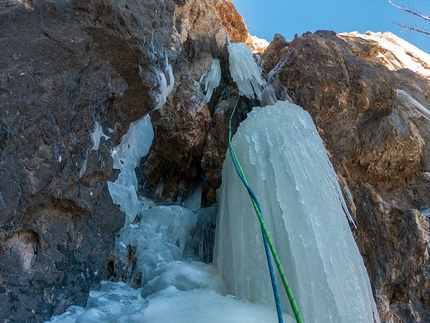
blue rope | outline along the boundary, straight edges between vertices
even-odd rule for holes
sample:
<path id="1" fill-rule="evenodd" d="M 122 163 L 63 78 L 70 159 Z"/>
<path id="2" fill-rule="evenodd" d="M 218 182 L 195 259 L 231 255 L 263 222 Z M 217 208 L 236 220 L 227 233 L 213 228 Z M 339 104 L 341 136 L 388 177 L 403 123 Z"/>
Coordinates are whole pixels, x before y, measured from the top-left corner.
<path id="1" fill-rule="evenodd" d="M 239 162 L 231 142 L 232 136 L 232 119 L 236 109 L 240 97 L 238 96 L 237 100 L 230 117 L 228 126 L 229 128 L 229 132 L 228 145 L 230 154 L 236 171 L 247 190 L 255 210 L 261 226 L 265 250 L 271 279 L 273 292 L 275 300 L 279 323 L 283 323 L 283 314 L 275 275 L 270 252 L 273 256 L 278 270 L 291 305 L 297 323 L 303 323 L 298 307 L 296 303 L 291 289 L 272 241 L 269 234 L 262 215 L 262 210 L 258 200 L 255 194 L 249 185 Z"/>
<path id="2" fill-rule="evenodd" d="M 262 228 L 262 234 L 265 250 L 267 262 L 268 264 L 271 281 L 278 319 L 278 323 L 283 323 L 283 314 L 279 292 L 274 271 L 274 269 L 270 253 L 268 242 L 263 230 Z M 233 163 L 238 174 L 241 180 L 247 189 L 250 196 L 253 201 L 256 205 L 258 209 L 262 210 L 261 209 L 259 202 L 254 193 L 248 184 L 246 180 L 242 175 L 236 162 L 237 158 L 234 152 L 230 147 L 230 142 L 229 144 L 229 150 Z"/>

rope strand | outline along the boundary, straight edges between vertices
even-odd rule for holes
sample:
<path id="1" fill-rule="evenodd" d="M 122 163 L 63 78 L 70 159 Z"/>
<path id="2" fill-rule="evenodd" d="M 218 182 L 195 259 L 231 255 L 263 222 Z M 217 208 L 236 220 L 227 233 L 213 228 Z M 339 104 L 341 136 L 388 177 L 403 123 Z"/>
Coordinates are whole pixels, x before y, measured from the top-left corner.
<path id="1" fill-rule="evenodd" d="M 297 304 L 295 300 L 290 286 L 277 253 L 269 234 L 263 218 L 260 204 L 255 194 L 249 185 L 239 161 L 232 145 L 232 120 L 238 104 L 240 97 L 239 95 L 238 97 L 230 117 L 228 126 L 229 130 L 228 147 L 236 171 L 247 190 L 256 213 L 260 223 L 263 239 L 272 285 L 277 311 L 279 323 L 283 323 L 283 315 L 280 298 L 271 257 L 270 256 L 270 252 L 272 255 L 280 276 L 286 292 L 297 323 L 303 323 Z"/>

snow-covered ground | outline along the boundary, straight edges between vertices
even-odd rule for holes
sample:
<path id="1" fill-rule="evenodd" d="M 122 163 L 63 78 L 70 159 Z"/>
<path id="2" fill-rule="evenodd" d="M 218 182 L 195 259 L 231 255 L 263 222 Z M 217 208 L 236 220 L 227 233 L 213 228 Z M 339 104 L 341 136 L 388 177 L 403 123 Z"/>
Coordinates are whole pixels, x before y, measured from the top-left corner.
<path id="1" fill-rule="evenodd" d="M 385 51 L 378 52 L 378 57 L 382 63 L 392 70 L 397 70 L 407 68 L 426 78 L 430 78 L 430 55 L 414 46 L 403 39 L 390 32 L 376 32 L 376 33 L 368 31 L 366 34 L 361 34 L 357 32 L 345 33 L 340 33 L 339 36 L 356 37 L 368 40 L 376 41 Z M 386 51 L 388 51 L 393 55 L 388 55 Z"/>

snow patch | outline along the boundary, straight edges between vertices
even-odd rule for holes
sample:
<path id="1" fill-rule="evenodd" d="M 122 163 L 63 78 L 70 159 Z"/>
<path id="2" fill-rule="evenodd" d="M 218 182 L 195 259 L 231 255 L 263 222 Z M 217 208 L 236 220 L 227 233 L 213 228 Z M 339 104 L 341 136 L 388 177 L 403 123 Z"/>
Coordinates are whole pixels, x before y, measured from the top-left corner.
<path id="1" fill-rule="evenodd" d="M 266 39 L 260 38 L 259 38 L 256 36 L 251 35 L 250 37 L 251 39 L 250 48 L 253 54 L 263 53 L 269 45 L 270 44 Z"/>
<path id="2" fill-rule="evenodd" d="M 390 32 L 385 32 L 383 33 L 379 32 L 375 33 L 368 31 L 364 35 L 357 32 L 345 33 L 340 33 L 339 36 L 354 37 L 362 38 L 363 39 L 376 41 L 380 46 L 394 55 L 394 58 L 389 56 L 385 53 L 379 52 L 378 56 L 384 65 L 385 65 L 391 70 L 399 70 L 405 68 L 407 68 L 418 74 L 427 78 L 430 78 L 430 55 Z"/>

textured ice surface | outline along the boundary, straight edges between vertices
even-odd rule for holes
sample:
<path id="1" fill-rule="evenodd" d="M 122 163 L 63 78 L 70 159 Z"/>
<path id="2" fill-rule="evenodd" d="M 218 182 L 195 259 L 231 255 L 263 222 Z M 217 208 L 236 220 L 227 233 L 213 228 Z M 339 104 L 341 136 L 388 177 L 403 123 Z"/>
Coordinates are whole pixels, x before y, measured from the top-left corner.
<path id="1" fill-rule="evenodd" d="M 203 188 L 203 184 L 201 183 L 194 183 L 190 186 L 189 190 L 189 194 L 185 201 L 184 202 L 184 206 L 189 209 L 193 211 L 197 211 L 201 208 L 201 204 Z"/>
<path id="2" fill-rule="evenodd" d="M 150 280 L 154 270 L 161 265 L 170 262 L 182 260 L 184 251 L 187 246 L 191 231 L 195 225 L 197 216 L 190 210 L 179 206 L 157 206 L 142 212 L 140 223 L 125 225 L 120 231 L 115 247 L 115 253 L 125 264 L 127 255 L 127 246 L 129 245 L 135 249 L 136 265 L 136 269 L 132 274 L 131 280 L 133 280 L 135 275 L 140 271 L 142 283 L 145 283 Z"/>
<path id="3" fill-rule="evenodd" d="M 105 139 L 106 140 L 110 138 L 110 137 L 104 134 L 103 131 L 103 130 L 99 122 L 95 121 L 95 124 L 93 132 L 91 135 L 93 146 L 91 150 L 91 151 L 95 150 L 95 151 L 99 149 L 100 141 L 100 140 L 103 136 Z"/>
<path id="4" fill-rule="evenodd" d="M 260 201 L 267 226 L 276 247 L 305 322 L 373 323 L 373 315 L 376 311 L 366 270 L 350 230 L 344 211 L 345 207 L 335 173 L 328 158 L 326 151 L 309 114 L 299 107 L 290 103 L 278 101 L 276 105 L 263 108 L 255 108 L 241 125 L 233 139 L 233 145 L 250 184 Z M 217 222 L 215 248 L 215 261 L 226 285 L 227 292 L 241 298 L 265 304 L 273 304 L 273 298 L 260 227 L 248 195 L 228 156 L 224 164 L 222 185 L 218 192 L 219 209 Z M 289 306 L 283 293 L 283 311 L 289 311 Z"/>
<path id="5" fill-rule="evenodd" d="M 142 296 L 147 297 L 165 289 L 171 289 L 173 288 L 179 291 L 189 291 L 201 288 L 209 288 L 221 294 L 224 292 L 224 286 L 222 280 L 217 271 L 212 265 L 205 264 L 201 262 L 187 262 L 177 261 L 163 264 L 155 269 L 152 274 L 151 280 L 142 288 Z"/>
<path id="6" fill-rule="evenodd" d="M 72 306 L 63 314 L 52 319 L 50 323 L 103 323 L 107 322 L 118 323 L 163 323 L 167 322 L 184 323 L 196 322 L 219 323 L 233 322 L 238 323 L 277 322 L 276 312 L 265 306 L 251 303 L 226 295 L 223 281 L 217 270 L 213 265 L 200 262 L 183 260 L 183 254 L 187 247 L 189 238 L 197 216 L 191 211 L 179 206 L 163 206 L 150 208 L 142 213 L 141 223 L 126 225 L 120 232 L 117 242 L 117 254 L 122 258 L 126 257 L 127 245 L 131 245 L 137 257 L 136 272 L 142 271 L 143 288 L 133 289 L 123 283 L 102 282 L 101 291 L 91 291 L 86 308 Z M 203 224 L 211 220 L 216 207 L 198 211 Z M 284 323 L 293 323 L 292 319 L 286 315 Z M 131 281 L 135 278 L 132 274 Z"/>
<path id="7" fill-rule="evenodd" d="M 140 289 L 132 289 L 122 283 L 106 283 L 112 291 L 91 292 L 87 308 L 72 306 L 62 315 L 52 318 L 51 323 L 164 323 L 168 322 L 177 323 L 267 323 L 277 322 L 276 312 L 262 305 L 239 300 L 231 296 L 224 296 L 211 287 L 201 287 L 185 291 L 178 290 L 174 286 L 170 286 L 144 299 L 140 295 Z M 295 323 L 287 314 L 284 318 L 284 323 Z M 213 274 L 210 278 L 220 281 L 220 277 Z M 212 266 L 206 265 L 210 270 L 215 271 Z M 205 283 L 213 283 L 212 279 Z M 193 269 L 190 273 L 195 273 Z"/>
<path id="8" fill-rule="evenodd" d="M 203 73 L 202 78 L 201 76 L 200 82 L 204 82 L 204 86 L 206 94 L 205 97 L 206 101 L 209 102 L 211 98 L 214 89 L 218 87 L 220 83 L 221 77 L 221 70 L 220 63 L 218 59 L 214 59 L 212 63 L 208 72 Z"/>
<path id="9" fill-rule="evenodd" d="M 133 289 L 123 283 L 102 282 L 100 291 L 91 291 L 86 308 L 75 306 L 69 308 L 61 315 L 52 318 L 50 323 L 100 323 L 113 322 L 117 323 L 124 322 L 142 322 L 143 312 L 148 304 L 141 296 L 138 290 Z"/>
<path id="10" fill-rule="evenodd" d="M 149 307 L 145 310 L 144 323 L 163 323 L 167 322 L 182 323 L 191 323 L 195 322 L 202 323 L 273 323 L 278 321 L 276 312 L 259 304 L 251 303 L 228 296 L 223 296 L 211 289 L 197 289 L 193 291 L 184 292 L 174 290 L 165 290 L 165 293 L 161 293 L 156 297 L 149 299 Z M 286 315 L 284 318 L 284 323 L 294 323 L 295 321 L 290 317 Z"/>
<path id="11" fill-rule="evenodd" d="M 147 154 L 154 138 L 154 133 L 149 115 L 146 116 L 135 122 L 131 122 L 128 132 L 123 136 L 120 144 L 112 149 L 111 154 L 114 161 L 113 168 L 121 171 L 115 182 L 108 182 L 108 188 L 114 204 L 120 205 L 120 210 L 126 213 L 126 224 L 130 224 L 138 214 L 142 211 L 142 207 L 139 201 L 136 193 L 137 187 L 137 178 L 134 170 L 139 164 L 141 158 Z"/>
<path id="12" fill-rule="evenodd" d="M 172 66 L 169 64 L 167 56 L 166 55 L 165 68 L 164 72 L 158 69 L 156 70 L 159 87 L 158 91 L 154 94 L 155 98 L 156 106 L 154 110 L 157 110 L 161 108 L 165 103 L 169 94 L 171 93 L 174 87 L 174 79 Z M 169 84 L 167 81 L 165 74 L 167 74 L 169 79 Z"/>
<path id="13" fill-rule="evenodd" d="M 252 55 L 247 45 L 243 43 L 231 43 L 228 45 L 229 59 L 229 68 L 231 76 L 238 86 L 239 94 L 251 98 L 257 97 L 261 101 L 261 91 L 260 87 L 265 83 L 261 77 L 261 72 Z"/>
<path id="14" fill-rule="evenodd" d="M 112 149 L 111 154 L 114 161 L 113 169 L 125 169 L 134 170 L 139 164 L 142 157 L 147 154 L 151 145 L 154 135 L 153 129 L 149 115 L 147 115 L 137 121 L 131 123 L 128 132 L 123 136 L 119 145 Z"/>

